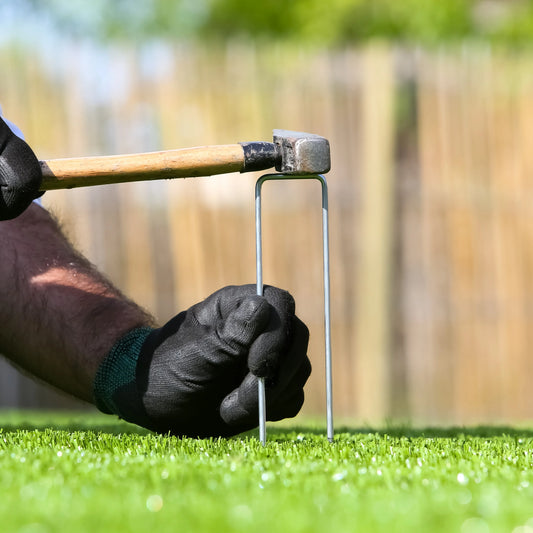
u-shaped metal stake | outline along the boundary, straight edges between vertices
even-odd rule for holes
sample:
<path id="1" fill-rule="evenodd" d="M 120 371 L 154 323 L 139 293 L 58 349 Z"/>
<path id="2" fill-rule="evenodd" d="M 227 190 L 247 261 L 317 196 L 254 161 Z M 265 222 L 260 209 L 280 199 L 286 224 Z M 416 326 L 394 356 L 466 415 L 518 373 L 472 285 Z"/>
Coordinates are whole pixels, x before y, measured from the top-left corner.
<path id="1" fill-rule="evenodd" d="M 301 175 L 267 174 L 259 178 L 256 183 L 255 194 L 256 253 L 256 266 L 257 294 L 263 296 L 262 243 L 261 202 L 262 185 L 265 181 L 293 179 L 316 179 L 320 181 L 322 186 L 322 217 L 323 239 L 323 264 L 324 286 L 324 312 L 325 346 L 326 388 L 327 438 L 332 443 L 334 436 L 332 401 L 332 372 L 331 349 L 330 296 L 329 253 L 328 192 L 326 177 L 320 174 L 312 175 Z M 259 378 L 258 383 L 259 409 L 259 437 L 262 444 L 266 445 L 266 412 L 265 385 L 264 378 Z"/>

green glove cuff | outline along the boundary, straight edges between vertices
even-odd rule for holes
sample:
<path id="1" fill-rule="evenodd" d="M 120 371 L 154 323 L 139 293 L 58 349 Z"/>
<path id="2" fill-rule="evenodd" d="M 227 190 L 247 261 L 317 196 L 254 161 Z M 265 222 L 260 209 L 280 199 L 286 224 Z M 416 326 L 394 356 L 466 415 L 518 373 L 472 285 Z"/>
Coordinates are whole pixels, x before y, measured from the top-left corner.
<path id="1" fill-rule="evenodd" d="M 99 410 L 107 414 L 116 414 L 121 416 L 121 413 L 113 398 L 117 390 L 125 385 L 135 382 L 137 361 L 142 347 L 146 339 L 153 329 L 148 327 L 141 327 L 133 330 L 128 333 L 117 342 L 110 351 L 99 367 L 96 374 L 93 387 L 93 392 L 95 404 Z"/>

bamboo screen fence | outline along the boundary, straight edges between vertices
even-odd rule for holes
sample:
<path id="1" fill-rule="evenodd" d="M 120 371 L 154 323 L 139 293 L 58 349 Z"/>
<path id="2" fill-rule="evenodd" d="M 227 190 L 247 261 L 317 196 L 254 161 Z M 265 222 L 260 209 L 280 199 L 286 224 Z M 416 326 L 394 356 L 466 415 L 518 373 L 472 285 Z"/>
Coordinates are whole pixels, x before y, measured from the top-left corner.
<path id="1" fill-rule="evenodd" d="M 422 423 L 514 422 L 533 418 L 530 384 L 533 369 L 533 54 L 513 54 L 472 46 L 436 51 L 401 50 L 378 44 L 331 53 L 280 48 L 260 50 L 238 44 L 214 51 L 183 45 L 165 45 L 105 50 L 74 44 L 30 54 L 21 50 L 0 50 L 0 101 L 7 116 L 19 124 L 40 158 L 121 153 L 270 139 L 273 127 L 314 132 L 330 138 L 333 168 L 329 175 L 335 416 L 374 423 L 394 416 Z M 253 192 L 256 175 L 227 175 L 209 178 L 107 186 L 46 193 L 43 203 L 60 217 L 71 240 L 124 291 L 163 321 L 224 285 L 255 282 Z M 311 329 L 310 355 L 315 369 L 307 390 L 306 415 L 323 415 L 325 401 L 323 360 L 320 187 L 312 181 L 266 184 L 264 194 L 265 281 L 289 289 L 296 297 L 299 314 Z M 0 372 L 0 404 L 9 407 L 80 407 L 23 377 L 2 361 Z"/>

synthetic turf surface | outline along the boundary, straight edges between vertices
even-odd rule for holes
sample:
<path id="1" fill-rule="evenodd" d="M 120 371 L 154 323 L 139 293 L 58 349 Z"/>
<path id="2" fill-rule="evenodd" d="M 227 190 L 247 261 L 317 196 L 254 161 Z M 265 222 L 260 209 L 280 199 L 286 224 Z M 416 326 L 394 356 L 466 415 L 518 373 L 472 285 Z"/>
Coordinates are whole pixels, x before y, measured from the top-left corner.
<path id="1" fill-rule="evenodd" d="M 23 413 L 0 413 L 0 528 L 2 532 L 44 533 L 49 532 L 254 532 L 398 532 L 415 531 L 477 533 L 500 532 L 533 533 L 533 430 L 513 428 L 481 428 L 419 429 L 392 427 L 380 430 L 362 429 L 339 430 L 334 444 L 329 444 L 321 432 L 311 426 L 298 428 L 269 427 L 269 443 L 264 449 L 252 434 L 229 440 L 193 440 L 153 435 L 108 417 L 89 414 L 70 415 Z"/>

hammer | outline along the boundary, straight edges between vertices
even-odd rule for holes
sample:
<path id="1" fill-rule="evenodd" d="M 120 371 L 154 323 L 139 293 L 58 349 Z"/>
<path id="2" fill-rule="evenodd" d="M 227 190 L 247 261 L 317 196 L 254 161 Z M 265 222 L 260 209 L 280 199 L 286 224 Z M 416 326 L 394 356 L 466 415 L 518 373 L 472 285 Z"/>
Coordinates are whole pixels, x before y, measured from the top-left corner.
<path id="1" fill-rule="evenodd" d="M 275 167 L 280 174 L 291 175 L 310 175 L 327 173 L 330 169 L 330 149 L 328 140 L 318 135 L 277 129 L 273 133 L 273 142 L 248 142 L 226 145 L 207 146 L 173 150 L 136 154 L 75 158 L 53 159 L 40 162 L 43 175 L 41 190 L 51 190 L 146 180 L 208 176 L 225 173 L 259 171 Z"/>

